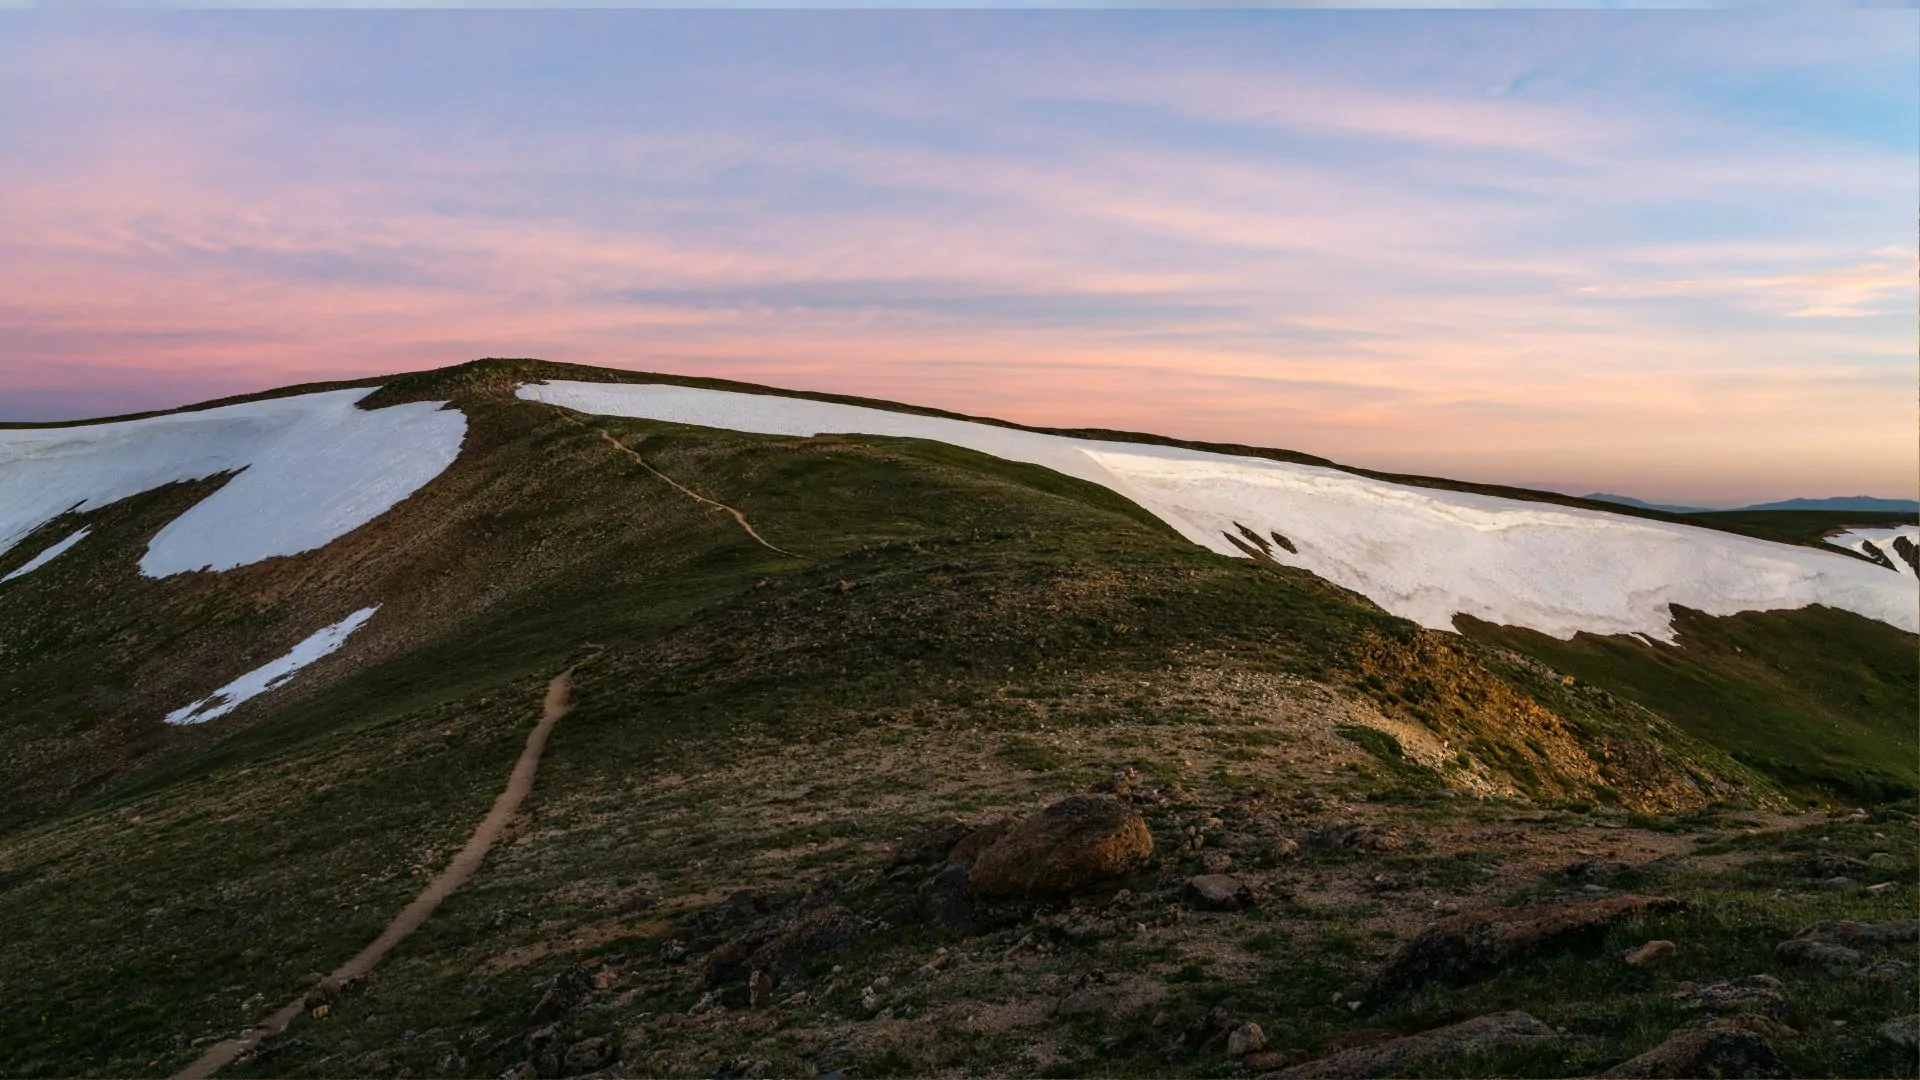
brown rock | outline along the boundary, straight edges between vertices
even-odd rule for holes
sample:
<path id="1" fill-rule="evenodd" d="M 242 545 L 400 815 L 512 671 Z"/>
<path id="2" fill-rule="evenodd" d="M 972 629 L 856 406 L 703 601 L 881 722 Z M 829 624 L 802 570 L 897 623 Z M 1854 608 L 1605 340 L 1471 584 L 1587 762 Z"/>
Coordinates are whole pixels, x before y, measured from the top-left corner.
<path id="1" fill-rule="evenodd" d="M 1144 864 L 1153 853 L 1153 840 L 1144 820 L 1134 809 L 1110 798 L 1077 796 L 1063 800 L 1024 820 L 975 857 L 970 870 L 974 892 L 985 897 L 1022 897 L 1037 899 L 1067 895 L 1091 886 L 1119 879 Z"/>
<path id="2" fill-rule="evenodd" d="M 1258 1024 L 1247 1023 L 1234 1028 L 1228 1036 L 1227 1052 L 1230 1057 L 1241 1058 L 1251 1053 L 1264 1049 L 1267 1040 Z"/>
<path id="3" fill-rule="evenodd" d="M 1672 997 L 1685 1008 L 1708 1009 L 1721 1013 L 1751 1013 L 1767 1015 L 1776 1018 L 1784 1017 L 1787 1011 L 1781 980 L 1762 974 L 1739 980 L 1722 981 L 1703 985 L 1684 983 Z"/>
<path id="4" fill-rule="evenodd" d="M 1648 967 L 1657 965 L 1670 959 L 1677 954 L 1677 946 L 1670 940 L 1652 940 L 1626 952 L 1621 959 L 1630 967 Z"/>
<path id="5" fill-rule="evenodd" d="M 589 1072 L 601 1067 L 612 1058 L 612 1048 L 606 1038 L 594 1037 L 579 1041 L 567 1047 L 561 1059 L 568 1074 Z"/>
<path id="6" fill-rule="evenodd" d="M 947 858 L 950 862 L 969 867 L 981 854 L 1000 840 L 1018 824 L 1017 818 L 1002 817 L 968 833 L 948 851 Z"/>
<path id="7" fill-rule="evenodd" d="M 1251 891 L 1241 880 L 1222 874 L 1203 874 L 1189 879 L 1186 883 L 1187 896 L 1197 906 L 1214 910 L 1233 910 L 1251 906 L 1254 900 Z"/>
<path id="8" fill-rule="evenodd" d="M 1514 908 L 1481 909 L 1449 916 L 1430 925 L 1395 951 L 1369 985 L 1367 998 L 1376 1003 L 1393 1000 L 1433 981 L 1460 983 L 1478 979 L 1517 958 L 1542 951 L 1569 947 L 1596 936 L 1609 925 L 1630 917 L 1677 910 L 1685 906 L 1676 899 L 1624 894 L 1602 898 L 1557 902 Z"/>
<path id="9" fill-rule="evenodd" d="M 1522 1011 L 1486 1015 L 1457 1024 L 1409 1036 L 1345 1050 L 1267 1075 L 1275 1080 L 1369 1080 L 1373 1078 L 1418 1073 L 1452 1057 L 1501 1051 L 1554 1041 L 1560 1038 L 1551 1028 Z"/>
<path id="10" fill-rule="evenodd" d="M 311 1007 L 332 1002 L 338 998 L 343 988 L 339 980 L 331 976 L 326 976 L 315 983 L 305 996 L 304 1005 Z"/>
<path id="11" fill-rule="evenodd" d="M 1782 1078 L 1791 1076 L 1763 1036 L 1734 1021 L 1675 1031 L 1659 1045 L 1600 1074 L 1608 1078 Z"/>
<path id="12" fill-rule="evenodd" d="M 974 831 L 974 827 L 957 819 L 950 818 L 938 821 L 917 831 L 899 844 L 892 853 L 887 866 L 888 871 L 913 865 L 934 866 L 947 860 L 952 849 Z"/>

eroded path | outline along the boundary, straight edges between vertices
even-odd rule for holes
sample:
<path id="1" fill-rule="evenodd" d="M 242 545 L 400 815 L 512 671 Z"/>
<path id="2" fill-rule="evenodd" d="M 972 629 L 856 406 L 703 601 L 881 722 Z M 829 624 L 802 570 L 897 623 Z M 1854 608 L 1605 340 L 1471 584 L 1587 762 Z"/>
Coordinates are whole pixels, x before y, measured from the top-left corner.
<path id="1" fill-rule="evenodd" d="M 442 901 L 469 880 L 531 789 L 550 731 L 569 708 L 573 668 L 569 668 L 549 681 L 540 720 L 532 730 L 501 794 L 461 851 L 373 941 L 326 977 L 332 985 L 340 988 L 371 971 L 389 951 L 430 917 Z M 269 1038 L 284 1031 L 308 1005 L 304 994 L 273 1013 L 264 1023 L 208 1048 L 199 1058 L 174 1075 L 174 1080 L 204 1080 Z"/>
<path id="2" fill-rule="evenodd" d="M 701 503 L 724 511 L 729 514 L 752 539 L 772 551 L 797 558 L 806 558 L 796 553 L 772 544 L 757 533 L 742 511 L 701 495 L 682 485 L 666 474 L 655 468 L 636 451 L 605 430 L 596 428 L 602 437 L 615 447 L 630 457 L 650 473 L 676 490 Z"/>

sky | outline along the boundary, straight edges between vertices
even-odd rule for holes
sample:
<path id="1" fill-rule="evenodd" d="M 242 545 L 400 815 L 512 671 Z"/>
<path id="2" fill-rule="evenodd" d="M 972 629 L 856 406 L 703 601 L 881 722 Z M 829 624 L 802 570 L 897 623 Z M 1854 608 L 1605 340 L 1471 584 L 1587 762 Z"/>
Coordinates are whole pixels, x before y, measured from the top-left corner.
<path id="1" fill-rule="evenodd" d="M 1920 203 L 1920 11 L 305 12 L 39 11 L 0 12 L 0 420 L 47 420 L 160 408 L 295 382 L 433 367 L 483 356 L 528 356 L 874 396 L 1046 426 L 1098 426 L 1293 449 L 1367 467 L 1714 506 L 1799 496 L 1913 497 L 1920 482 L 1915 236 Z"/>

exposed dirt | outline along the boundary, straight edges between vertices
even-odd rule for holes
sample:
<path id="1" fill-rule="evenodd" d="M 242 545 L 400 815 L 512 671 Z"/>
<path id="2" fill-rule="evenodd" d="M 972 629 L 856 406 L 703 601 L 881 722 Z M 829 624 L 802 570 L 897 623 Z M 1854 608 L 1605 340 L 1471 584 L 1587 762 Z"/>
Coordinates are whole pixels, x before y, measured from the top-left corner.
<path id="1" fill-rule="evenodd" d="M 600 435 L 615 447 L 633 459 L 651 474 L 683 494 L 701 503 L 724 511 L 730 515 L 747 535 L 764 547 L 777 553 L 798 558 L 806 557 L 772 544 L 765 539 L 756 531 L 742 511 L 699 494 L 684 486 L 646 461 L 642 455 L 604 429 L 597 429 Z"/>
<path id="2" fill-rule="evenodd" d="M 401 940 L 425 923 L 439 905 L 470 878 L 503 832 L 532 787 L 551 730 L 569 709 L 573 667 L 550 680 L 540 720 L 530 734 L 501 794 L 461 851 L 372 942 L 322 980 L 322 997 L 336 996 L 340 988 L 370 972 Z M 264 1023 L 216 1044 L 175 1075 L 174 1080 L 205 1080 L 267 1039 L 285 1030 L 307 1007 L 313 993 L 291 1001 L 272 1014 Z"/>

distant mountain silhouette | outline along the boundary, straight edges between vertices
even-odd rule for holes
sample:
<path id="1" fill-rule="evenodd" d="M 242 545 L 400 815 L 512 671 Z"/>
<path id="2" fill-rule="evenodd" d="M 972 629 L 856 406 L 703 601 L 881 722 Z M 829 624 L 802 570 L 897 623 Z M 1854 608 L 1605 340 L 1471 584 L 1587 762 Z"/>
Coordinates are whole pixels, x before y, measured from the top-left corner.
<path id="1" fill-rule="evenodd" d="M 1733 508 L 1723 512 L 1743 511 L 1804 510 L 1862 512 L 1883 512 L 1901 514 L 1920 514 L 1920 501 L 1859 496 L 1821 498 L 1800 498 Z M 1654 503 L 1619 494 L 1596 492 L 1580 496 L 1586 499 L 1640 508 L 1683 514 L 1717 512 L 1709 508 Z"/>
<path id="2" fill-rule="evenodd" d="M 1809 499 L 1800 498 L 1749 506 L 1741 509 L 1752 510 L 1813 510 L 1887 512 L 1911 514 L 1920 513 L 1920 501 L 1908 499 L 1885 499 L 1866 496 L 1851 496 Z"/>
<path id="3" fill-rule="evenodd" d="M 1580 496 L 1589 500 L 1605 502 L 1645 509 L 1649 509 L 1675 513 L 1690 513 L 1705 512 L 1707 508 L 1652 503 L 1631 497 L 1612 493 L 1597 492 Z"/>

